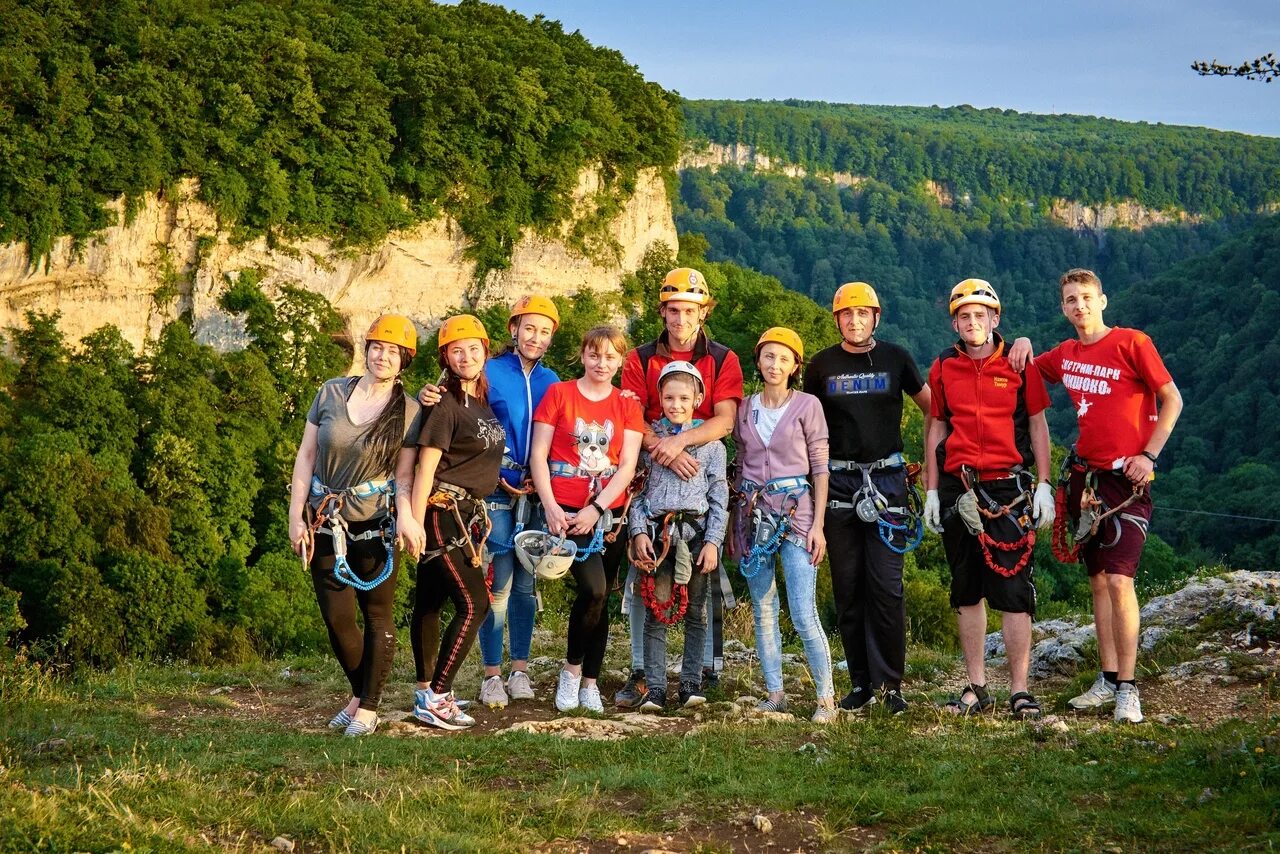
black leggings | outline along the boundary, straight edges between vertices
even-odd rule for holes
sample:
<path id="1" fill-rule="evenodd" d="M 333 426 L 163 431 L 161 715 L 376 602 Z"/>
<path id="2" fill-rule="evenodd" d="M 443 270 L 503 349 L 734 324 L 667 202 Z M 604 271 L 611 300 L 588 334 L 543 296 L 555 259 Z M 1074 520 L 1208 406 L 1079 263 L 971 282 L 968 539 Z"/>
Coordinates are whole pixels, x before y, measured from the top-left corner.
<path id="1" fill-rule="evenodd" d="M 434 691 L 442 693 L 450 690 L 457 672 L 466 657 L 489 610 L 489 597 L 486 581 L 486 567 L 473 567 L 464 546 L 450 549 L 442 554 L 419 562 L 415 606 L 409 628 L 418 682 L 429 682 Z M 438 549 L 461 533 L 451 510 L 429 508 L 425 520 L 427 551 Z M 455 611 L 441 638 L 441 610 L 446 600 L 452 600 Z M 464 500 L 461 508 L 465 519 L 472 508 Z M 427 669 L 434 659 L 434 670 Z"/>
<path id="2" fill-rule="evenodd" d="M 396 554 L 396 567 L 388 578 L 370 591 L 360 591 L 337 580 L 333 574 L 335 562 L 332 537 L 317 533 L 310 568 L 317 600 L 335 654 L 349 681 L 352 696 L 360 697 L 360 709 L 377 711 L 391 667 L 396 646 L 393 607 L 399 558 Z M 371 580 L 382 572 L 387 553 L 380 538 L 347 543 L 348 563 L 361 580 Z M 350 533 L 357 534 L 381 527 L 378 521 L 350 523 Z M 360 630 L 355 617 L 357 605 L 363 618 L 364 632 Z"/>
<path id="3" fill-rule="evenodd" d="M 626 538 L 620 535 L 614 543 L 606 542 L 604 552 L 590 555 L 583 563 L 575 561 L 571 569 L 576 585 L 576 594 L 571 607 L 568 631 L 566 660 L 571 665 L 581 665 L 583 678 L 598 678 L 603 663 L 608 639 L 609 615 L 606 605 L 626 549 Z M 580 550 L 592 540 L 592 534 L 571 537 Z M 564 508 L 569 512 L 577 512 L 576 508 Z"/>

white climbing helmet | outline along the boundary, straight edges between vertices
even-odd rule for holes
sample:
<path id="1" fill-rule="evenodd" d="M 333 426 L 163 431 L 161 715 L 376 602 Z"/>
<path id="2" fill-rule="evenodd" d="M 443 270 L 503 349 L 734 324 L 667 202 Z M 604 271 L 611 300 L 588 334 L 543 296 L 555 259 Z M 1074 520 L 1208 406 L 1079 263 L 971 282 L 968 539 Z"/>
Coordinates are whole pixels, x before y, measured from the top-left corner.
<path id="1" fill-rule="evenodd" d="M 522 566 L 537 577 L 546 580 L 557 580 L 567 574 L 572 566 L 577 549 L 575 543 L 571 540 L 553 537 L 545 531 L 537 530 L 526 530 L 516 535 L 513 542 L 515 551 Z"/>

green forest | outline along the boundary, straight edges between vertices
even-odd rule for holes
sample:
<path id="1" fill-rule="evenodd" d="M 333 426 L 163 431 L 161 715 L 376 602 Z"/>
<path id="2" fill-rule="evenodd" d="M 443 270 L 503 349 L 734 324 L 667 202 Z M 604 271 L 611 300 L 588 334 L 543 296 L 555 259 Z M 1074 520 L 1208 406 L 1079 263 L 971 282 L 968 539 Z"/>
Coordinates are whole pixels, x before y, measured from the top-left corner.
<path id="1" fill-rule="evenodd" d="M 0 213 L 0 242 L 26 241 L 38 260 L 58 235 L 86 236 L 108 223 L 101 203 L 123 196 L 131 209 L 145 193 L 171 191 L 177 181 L 194 176 L 225 227 L 242 236 L 327 235 L 345 244 L 370 244 L 395 229 L 444 213 L 459 221 L 479 270 L 504 267 L 522 227 L 547 230 L 565 220 L 581 169 L 598 166 L 605 182 L 593 216 L 584 217 L 575 236 L 582 247 L 601 252 L 600 227 L 615 211 L 641 168 L 673 165 L 682 139 L 675 96 L 648 82 L 615 51 L 595 46 L 551 20 L 532 19 L 474 0 L 448 6 L 413 0 L 293 0 L 282 2 L 143 0 L 85 4 L 71 0 L 0 0 Z"/>

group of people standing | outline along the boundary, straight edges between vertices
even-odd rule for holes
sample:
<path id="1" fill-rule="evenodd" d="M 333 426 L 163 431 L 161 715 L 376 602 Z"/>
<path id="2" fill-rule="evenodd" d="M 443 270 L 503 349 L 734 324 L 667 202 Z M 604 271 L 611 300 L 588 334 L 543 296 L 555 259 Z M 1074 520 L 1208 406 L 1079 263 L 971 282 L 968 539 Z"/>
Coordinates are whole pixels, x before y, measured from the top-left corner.
<path id="1" fill-rule="evenodd" d="M 723 610 L 733 599 L 721 552 L 735 559 L 753 599 L 756 645 L 766 689 L 760 710 L 784 712 L 778 567 L 816 692 L 815 723 L 883 702 L 895 715 L 908 707 L 901 692 L 906 648 L 903 560 L 927 527 L 943 534 L 969 683 L 947 708 L 963 715 L 992 708 L 982 658 L 987 602 L 1002 613 L 1015 717 L 1036 716 L 1041 706 L 1028 689 L 1034 532 L 1067 508 L 1093 589 L 1102 673 L 1072 707 L 1097 708 L 1116 702 L 1116 720 L 1141 721 L 1134 671 L 1138 632 L 1133 579 L 1150 517 L 1150 474 L 1182 406 L 1178 392 L 1146 335 L 1103 325 L 1101 282 L 1089 271 L 1070 270 L 1061 282 L 1063 311 L 1079 336 L 1034 359 L 1025 338 L 1009 351 L 997 332 L 1001 304 L 989 282 L 969 278 L 952 289 L 949 308 L 958 340 L 922 375 L 908 351 L 874 336 L 883 310 L 873 287 L 856 281 L 838 289 L 831 309 L 842 340 L 805 361 L 805 344 L 791 328 L 768 328 L 753 351 L 762 390 L 745 398 L 739 357 L 707 335 L 705 324 L 715 302 L 700 271 L 681 267 L 666 275 L 657 298 L 664 329 L 657 340 L 630 350 L 621 331 L 604 325 L 587 331 L 578 350 L 583 375 L 563 382 L 540 362 L 561 322 L 555 304 L 544 296 L 524 296 L 509 311 L 507 349 L 492 356 L 487 331 L 474 315 L 448 317 L 438 335 L 442 381 L 410 397 L 400 378 L 416 354 L 416 329 L 406 317 L 383 315 L 366 334 L 364 375 L 326 381 L 312 404 L 294 468 L 288 537 L 310 570 L 322 616 L 351 688 L 350 702 L 329 723 L 354 737 L 373 732 L 396 641 L 391 611 L 401 548 L 419 560 L 411 635 L 417 680 L 413 715 L 427 725 L 459 730 L 475 723 L 451 687 L 477 636 L 485 668 L 479 701 L 492 708 L 535 697 L 527 666 L 536 609 L 533 563 L 548 554 L 566 555 L 575 585 L 555 708 L 605 710 L 598 683 L 609 635 L 608 597 L 628 559 L 623 608 L 629 618 L 632 673 L 613 699 L 616 706 L 657 713 L 668 707 L 666 642 L 669 627 L 684 624 L 684 652 L 675 703 L 696 707 L 719 675 Z M 1045 380 L 1063 382 L 1077 408 L 1081 438 L 1056 502 L 1050 479 Z M 818 566 L 828 557 L 840 634 L 852 689 L 836 702 L 831 654 L 816 604 Z M 903 395 L 925 414 L 925 460 L 914 466 L 903 457 Z M 730 465 L 722 440 L 731 434 L 736 455 Z M 455 606 L 449 624 L 441 626 L 444 602 Z M 502 678 L 506 638 L 511 664 Z"/>

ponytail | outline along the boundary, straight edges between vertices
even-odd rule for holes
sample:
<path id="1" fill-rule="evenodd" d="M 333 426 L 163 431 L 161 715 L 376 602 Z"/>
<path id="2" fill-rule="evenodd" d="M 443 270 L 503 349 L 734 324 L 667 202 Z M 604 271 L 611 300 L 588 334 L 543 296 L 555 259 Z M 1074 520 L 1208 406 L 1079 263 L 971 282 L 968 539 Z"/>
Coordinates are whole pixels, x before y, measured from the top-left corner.
<path id="1" fill-rule="evenodd" d="M 380 469 L 394 474 L 397 464 L 399 454 L 404 442 L 405 414 L 403 375 L 408 369 L 413 358 L 407 349 L 401 346 L 401 373 L 395 378 L 391 395 L 383 410 L 379 414 L 364 440 L 364 452 L 378 462 Z"/>

